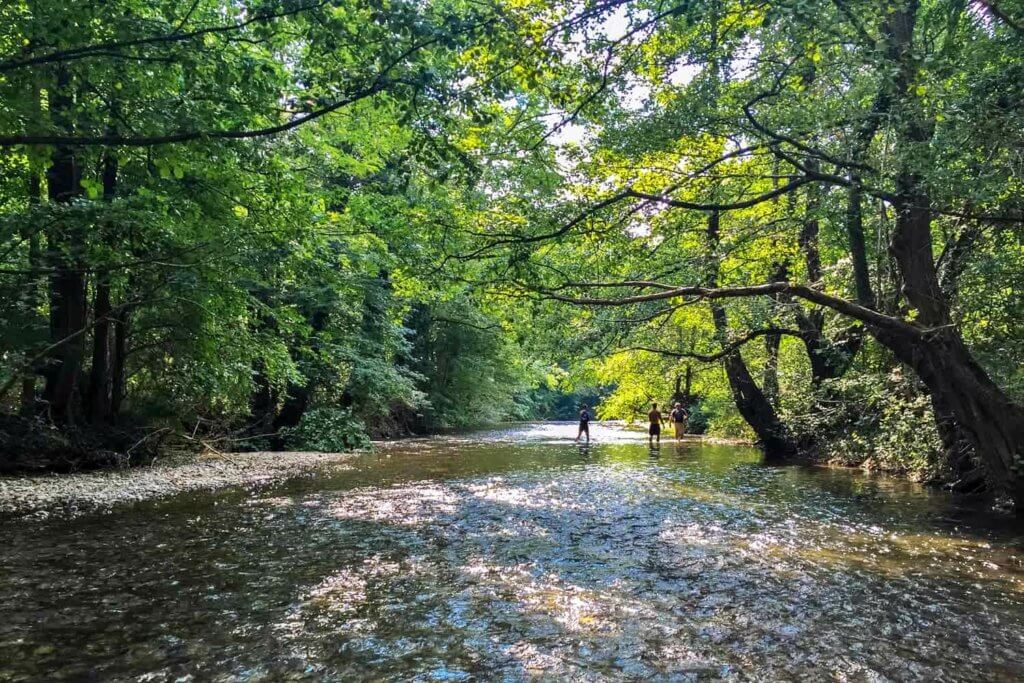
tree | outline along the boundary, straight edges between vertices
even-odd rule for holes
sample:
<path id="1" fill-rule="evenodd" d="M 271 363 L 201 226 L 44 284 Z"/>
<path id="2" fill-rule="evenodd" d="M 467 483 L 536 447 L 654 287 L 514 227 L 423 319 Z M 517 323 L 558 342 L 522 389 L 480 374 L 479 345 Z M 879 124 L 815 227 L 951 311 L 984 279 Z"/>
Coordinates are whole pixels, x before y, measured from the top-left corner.
<path id="1" fill-rule="evenodd" d="M 567 111 L 566 120 L 590 126 L 594 140 L 561 184 L 562 201 L 527 211 L 530 221 L 493 223 L 466 254 L 512 263 L 524 287 L 542 296 L 580 306 L 680 306 L 703 300 L 722 312 L 718 302 L 767 296 L 791 311 L 820 379 L 841 369 L 856 347 L 860 326 L 915 372 L 931 396 L 939 414 L 970 440 L 994 487 L 1024 501 L 1021 465 L 1024 431 L 1021 408 L 978 362 L 964 340 L 958 313 L 942 287 L 933 238 L 957 224 L 986 226 L 982 231 L 1016 230 L 1022 219 L 1018 199 L 1005 193 L 1017 171 L 1013 153 L 1021 128 L 1019 88 L 996 92 L 1007 83 L 1018 83 L 1021 43 L 1013 25 L 968 12 L 961 3 L 906 1 L 887 10 L 872 3 L 747 4 L 691 3 L 665 12 L 634 2 L 593 9 L 582 8 L 551 25 L 538 62 L 564 61 L 533 90 L 554 112 Z M 746 235 L 734 247 L 745 260 L 734 285 L 704 286 L 693 264 L 659 256 L 700 253 L 690 241 L 682 251 L 670 248 L 700 228 L 693 214 L 727 216 Z M 821 220 L 834 218 L 834 233 L 844 236 L 851 269 L 849 279 L 830 277 L 816 252 Z M 783 282 L 773 281 L 768 255 L 753 248 L 772 229 L 803 254 L 804 265 Z M 879 252 L 873 287 L 863 229 L 865 200 L 885 213 L 872 221 L 879 233 L 887 233 L 888 253 Z M 855 322 L 838 344 L 824 339 L 821 308 Z M 772 199 L 806 195 L 806 220 L 786 220 Z M 627 25 L 612 38 L 600 25 L 614 8 L 626 8 Z M 623 107 L 626 95 L 639 86 L 648 90 L 641 106 Z M 569 46 L 554 36 L 571 35 L 589 47 L 568 57 Z M 602 256 L 584 255 L 583 266 L 570 261 L 596 242 Z M 842 213 L 831 213 L 836 193 L 846 196 Z M 834 252 L 830 268 L 847 268 Z M 992 125 L 1014 133 L 991 136 Z M 777 179 L 771 167 L 792 169 Z M 875 291 L 887 276 L 887 292 Z"/>

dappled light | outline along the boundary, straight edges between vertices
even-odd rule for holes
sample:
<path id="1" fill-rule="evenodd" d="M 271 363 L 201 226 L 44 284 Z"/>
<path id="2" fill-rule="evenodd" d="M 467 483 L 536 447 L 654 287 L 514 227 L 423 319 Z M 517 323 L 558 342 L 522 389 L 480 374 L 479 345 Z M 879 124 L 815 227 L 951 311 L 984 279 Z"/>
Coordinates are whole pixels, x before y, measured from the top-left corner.
<path id="1" fill-rule="evenodd" d="M 2 0 L 0 17 L 0 681 L 258 682 L 297 681 L 1024 681 L 1024 0 Z"/>
<path id="2" fill-rule="evenodd" d="M 653 452 L 631 432 L 604 424 L 595 434 L 620 433 L 585 450 L 564 439 L 572 425 L 530 426 L 388 446 L 327 478 L 305 479 L 265 491 L 193 494 L 191 499 L 138 506 L 131 517 L 20 527 L 4 559 L 0 603 L 6 613 L 25 614 L 0 626 L 1 670 L 16 678 L 46 669 L 71 679 L 90 669 L 111 677 L 149 669 L 166 673 L 200 671 L 209 676 L 283 676 L 296 671 L 343 678 L 371 670 L 382 677 L 440 679 L 600 676 L 662 678 L 723 676 L 921 679 L 973 677 L 982 668 L 1004 678 L 1024 675 L 1019 653 L 1024 645 L 1024 560 L 1020 538 L 1002 517 L 966 519 L 951 496 L 844 470 L 763 467 L 749 447 L 690 443 Z M 132 556 L 109 554 L 111 523 L 138 549 Z M 39 578 L 54 553 L 73 558 L 60 577 Z M 125 657 L 102 659 L 113 638 L 127 646 Z M 63 585 L 63 600 L 47 597 L 51 579 Z M 97 595 L 108 611 L 90 615 Z M 175 640 L 150 638 L 159 629 Z M 169 525 L 187 530 L 165 537 Z"/>

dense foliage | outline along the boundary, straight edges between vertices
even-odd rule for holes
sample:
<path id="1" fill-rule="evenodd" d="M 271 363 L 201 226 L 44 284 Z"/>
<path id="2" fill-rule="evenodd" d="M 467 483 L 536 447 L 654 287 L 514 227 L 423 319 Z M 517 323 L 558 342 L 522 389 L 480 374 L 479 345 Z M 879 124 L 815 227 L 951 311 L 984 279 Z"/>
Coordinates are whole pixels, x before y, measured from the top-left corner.
<path id="1" fill-rule="evenodd" d="M 0 7 L 0 299 L 3 400 L 8 412 L 62 431 L 120 423 L 253 447 L 334 449 L 361 446 L 368 437 L 546 415 L 571 419 L 581 402 L 600 402 L 600 416 L 635 420 L 652 400 L 688 403 L 694 429 L 757 438 L 770 458 L 817 457 L 905 470 L 968 490 L 990 487 L 1024 501 L 1024 338 L 1019 324 L 1024 273 L 1020 162 L 1024 138 L 1024 8 L 1012 2 L 823 0 L 652 2 L 281 0 L 73 3 L 19 0 Z"/>
<path id="2" fill-rule="evenodd" d="M 452 84 L 461 76 L 460 53 L 470 41 L 485 40 L 494 18 L 474 5 L 328 2 L 145 2 L 89 3 L 25 2 L 4 5 L 0 55 L 0 131 L 4 152 L 0 210 L 3 250 L 3 398 L 10 411 L 70 428 L 131 422 L 230 445 L 330 449 L 364 444 L 367 436 L 499 420 L 521 415 L 521 398 L 540 375 L 523 357 L 518 337 L 497 324 L 469 285 L 443 278 L 436 267 L 441 255 L 428 227 L 446 216 L 456 189 L 467 181 L 455 136 L 466 105 Z"/>

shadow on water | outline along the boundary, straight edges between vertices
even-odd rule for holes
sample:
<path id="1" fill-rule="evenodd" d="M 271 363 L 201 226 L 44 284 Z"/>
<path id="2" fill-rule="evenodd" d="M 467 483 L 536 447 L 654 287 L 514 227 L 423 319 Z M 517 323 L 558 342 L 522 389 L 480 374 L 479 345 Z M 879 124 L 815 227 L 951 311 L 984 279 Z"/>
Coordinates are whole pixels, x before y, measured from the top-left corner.
<path id="1" fill-rule="evenodd" d="M 266 488 L 192 494 L 62 523 L 13 525 L 0 562 L 0 680 L 111 678 L 259 680 L 374 678 L 440 680 L 479 678 L 758 678 L 779 679 L 1014 680 L 1024 676 L 1024 581 L 1020 529 L 1008 520 L 958 508 L 953 498 L 902 481 L 841 470 L 763 467 L 755 450 L 735 446 L 666 442 L 652 451 L 644 436 L 596 425 L 591 445 L 571 443 L 571 427 L 542 425 L 394 445 L 355 460 L 355 469 Z"/>

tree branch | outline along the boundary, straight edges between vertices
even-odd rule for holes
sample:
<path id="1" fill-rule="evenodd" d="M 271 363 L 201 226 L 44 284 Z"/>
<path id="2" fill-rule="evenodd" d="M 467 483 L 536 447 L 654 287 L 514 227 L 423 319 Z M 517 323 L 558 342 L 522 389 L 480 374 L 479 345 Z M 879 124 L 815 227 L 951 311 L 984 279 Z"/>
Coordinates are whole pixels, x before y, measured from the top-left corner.
<path id="1" fill-rule="evenodd" d="M 926 331 L 899 318 L 885 315 L 855 303 L 825 293 L 807 286 L 788 282 L 775 282 L 758 285 L 714 288 L 697 286 L 662 287 L 661 291 L 616 298 L 577 297 L 563 295 L 553 291 L 535 290 L 545 298 L 583 306 L 619 306 L 684 297 L 692 297 L 711 300 L 788 294 L 826 307 L 872 326 L 915 337 L 923 335 Z M 632 286 L 624 283 L 590 283 L 590 286 L 623 287 Z"/>
<path id="2" fill-rule="evenodd" d="M 192 12 L 188 13 L 180 26 L 170 33 L 122 41 L 112 41 L 51 52 L 33 57 L 10 58 L 0 63 L 0 73 L 15 69 L 57 62 L 65 62 L 83 59 L 126 48 L 157 44 L 184 42 L 207 35 L 239 31 L 252 24 L 295 15 L 321 7 L 326 3 L 321 0 L 312 4 L 302 5 L 284 11 L 256 14 L 245 20 L 229 24 L 204 28 L 182 33 L 180 29 L 187 21 Z"/>
<path id="3" fill-rule="evenodd" d="M 644 346 L 636 346 L 620 349 L 614 353 L 622 353 L 632 351 L 641 351 L 671 357 L 692 359 L 706 363 L 711 363 L 722 359 L 752 340 L 769 335 L 784 335 L 802 337 L 802 333 L 798 330 L 783 328 L 765 328 L 752 331 L 745 335 L 723 346 L 720 351 L 710 354 L 701 354 L 694 352 L 675 351 Z"/>

